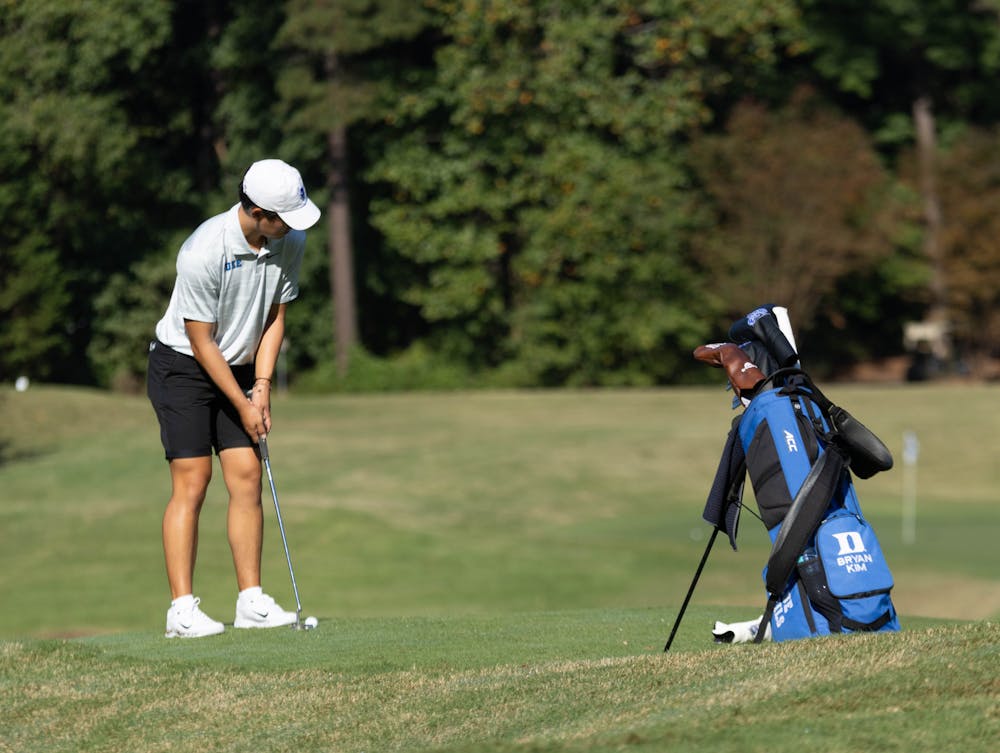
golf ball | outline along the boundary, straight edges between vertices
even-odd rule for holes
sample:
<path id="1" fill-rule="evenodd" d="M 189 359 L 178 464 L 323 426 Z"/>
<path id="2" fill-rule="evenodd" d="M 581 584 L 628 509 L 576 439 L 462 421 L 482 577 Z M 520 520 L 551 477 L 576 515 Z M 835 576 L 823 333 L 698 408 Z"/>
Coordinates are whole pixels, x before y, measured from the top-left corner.
<path id="1" fill-rule="evenodd" d="M 307 629 L 311 629 L 316 628 L 318 624 L 318 619 L 314 616 L 310 616 L 305 619 L 304 624 Z"/>

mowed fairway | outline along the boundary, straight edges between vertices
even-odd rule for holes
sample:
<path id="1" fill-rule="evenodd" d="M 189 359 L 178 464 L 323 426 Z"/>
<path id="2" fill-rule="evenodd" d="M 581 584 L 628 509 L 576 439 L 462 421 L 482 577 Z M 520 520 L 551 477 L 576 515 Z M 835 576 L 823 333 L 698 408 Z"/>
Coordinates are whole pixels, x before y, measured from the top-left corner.
<path id="1" fill-rule="evenodd" d="M 203 641 L 173 642 L 161 638 L 167 594 L 158 529 L 170 485 L 153 414 L 144 398 L 48 387 L 0 391 L 2 462 L 0 466 L 0 663 L 0 750 L 251 750 L 230 719 L 262 750 L 377 750 L 611 750 L 615 749 L 796 750 L 805 729 L 781 723 L 816 715 L 795 700 L 801 696 L 827 709 L 813 720 L 814 750 L 842 750 L 830 736 L 844 719 L 880 724 L 880 749 L 936 749 L 958 741 L 964 750 L 989 750 L 997 735 L 1000 595 L 1000 473 L 996 460 L 1000 389 L 990 386 L 827 387 L 825 391 L 879 433 L 897 456 L 897 469 L 858 484 L 859 495 L 893 568 L 905 635 L 857 637 L 766 647 L 715 647 L 710 640 L 711 620 L 754 618 L 764 604 L 760 574 L 769 546 L 760 522 L 744 514 L 738 553 L 718 541 L 670 657 L 661 649 L 711 530 L 699 517 L 730 421 L 729 392 L 706 388 L 635 391 L 486 392 L 355 396 L 277 396 L 270 454 L 305 612 L 322 620 L 315 633 L 228 634 Z M 231 623 L 235 587 L 224 527 L 225 490 L 218 472 L 203 513 L 196 590 L 208 614 Z M 269 495 L 265 489 L 265 587 L 287 606 L 294 603 Z M 918 436 L 916 542 L 902 540 L 903 432 Z M 172 736 L 170 725 L 180 717 L 185 735 Z M 759 705 L 773 713 L 745 723 Z M 191 709 L 175 698 L 200 698 Z"/>

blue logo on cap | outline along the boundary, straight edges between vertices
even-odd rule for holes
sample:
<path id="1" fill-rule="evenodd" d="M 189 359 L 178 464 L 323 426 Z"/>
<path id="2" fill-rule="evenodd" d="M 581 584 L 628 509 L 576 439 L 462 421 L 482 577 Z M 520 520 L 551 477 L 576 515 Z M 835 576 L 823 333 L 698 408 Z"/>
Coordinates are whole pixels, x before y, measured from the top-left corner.
<path id="1" fill-rule="evenodd" d="M 306 192 L 303 186 L 300 186 L 299 191 L 299 195 L 300 199 L 304 202 L 306 201 Z"/>

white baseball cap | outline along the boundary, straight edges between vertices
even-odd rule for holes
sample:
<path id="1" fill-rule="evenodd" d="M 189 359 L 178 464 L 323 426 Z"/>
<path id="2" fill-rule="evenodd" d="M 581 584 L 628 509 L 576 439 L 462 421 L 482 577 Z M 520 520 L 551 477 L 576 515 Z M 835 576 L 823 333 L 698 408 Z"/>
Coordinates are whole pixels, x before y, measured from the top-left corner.
<path id="1" fill-rule="evenodd" d="M 242 187 L 245 194 L 256 205 L 262 209 L 275 212 L 290 227 L 297 230 L 306 230 L 317 222 L 320 216 L 320 210 L 307 196 L 299 171 L 290 165 L 279 159 L 265 159 L 253 163 L 244 175 Z"/>

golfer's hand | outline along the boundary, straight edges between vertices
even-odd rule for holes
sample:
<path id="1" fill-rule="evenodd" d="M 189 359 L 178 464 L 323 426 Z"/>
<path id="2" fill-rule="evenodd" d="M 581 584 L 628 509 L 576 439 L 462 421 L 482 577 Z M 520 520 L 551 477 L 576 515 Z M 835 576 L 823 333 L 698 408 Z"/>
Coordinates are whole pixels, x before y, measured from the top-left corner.
<path id="1" fill-rule="evenodd" d="M 265 419 L 263 412 L 255 403 L 248 399 L 244 405 L 240 408 L 240 418 L 245 432 L 256 441 L 259 436 L 268 434 L 269 428 L 269 421 Z"/>
<path id="2" fill-rule="evenodd" d="M 271 386 L 269 380 L 257 380 L 251 390 L 250 397 L 251 403 L 258 408 L 262 416 L 265 429 L 265 434 L 270 432 L 271 428 L 271 420 L 270 397 Z"/>

